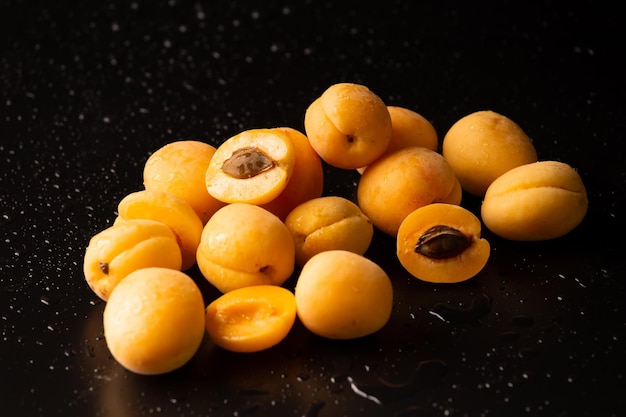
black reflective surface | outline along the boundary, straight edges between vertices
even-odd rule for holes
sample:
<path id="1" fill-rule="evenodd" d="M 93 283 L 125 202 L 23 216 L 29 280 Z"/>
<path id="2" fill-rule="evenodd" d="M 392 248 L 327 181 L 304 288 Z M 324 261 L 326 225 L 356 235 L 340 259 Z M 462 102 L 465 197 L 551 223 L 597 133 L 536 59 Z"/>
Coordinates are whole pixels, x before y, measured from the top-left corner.
<path id="1" fill-rule="evenodd" d="M 621 63 L 623 31 L 618 27 L 620 16 L 612 6 L 584 1 L 573 4 L 502 2 L 427 5 L 408 1 L 368 2 L 273 1 L 259 2 L 110 1 L 94 2 L 4 0 L 0 5 L 0 409 L 2 416 L 320 416 L 616 416 L 625 414 L 626 290 L 624 260 L 624 198 L 625 66 Z M 243 355 L 222 351 L 206 340 L 190 364 L 168 375 L 148 377 L 128 373 L 110 357 L 103 338 L 101 316 L 104 306 L 84 283 L 81 259 L 90 236 L 112 223 L 120 198 L 142 188 L 141 171 L 148 155 L 162 145 L 181 138 L 201 139 L 215 145 L 243 129 L 284 125 L 302 129 L 305 107 L 330 84 L 343 81 L 365 83 L 387 103 L 412 108 L 432 121 L 441 138 L 458 118 L 477 110 L 492 109 L 513 118 L 531 136 L 541 159 L 559 159 L 577 168 L 587 187 L 591 204 L 586 219 L 573 233 L 551 242 L 513 243 L 484 232 L 494 248 L 488 266 L 471 281 L 450 286 L 419 283 L 398 266 L 392 239 L 377 233 L 367 256 L 382 265 L 393 280 L 396 298 L 391 322 L 377 334 L 358 340 L 339 342 L 317 338 L 297 324 L 285 342 L 265 352 Z M 358 173 L 327 168 L 325 193 L 354 198 Z M 218 295 L 192 270 L 208 301 Z M 464 195 L 463 205 L 478 213 L 480 201 Z"/>

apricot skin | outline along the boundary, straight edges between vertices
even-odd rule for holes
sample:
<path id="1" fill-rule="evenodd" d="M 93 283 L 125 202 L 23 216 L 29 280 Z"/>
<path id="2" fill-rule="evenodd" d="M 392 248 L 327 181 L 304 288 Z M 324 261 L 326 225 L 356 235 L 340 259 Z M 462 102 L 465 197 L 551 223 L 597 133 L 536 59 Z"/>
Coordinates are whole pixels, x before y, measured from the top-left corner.
<path id="1" fill-rule="evenodd" d="M 196 212 L 204 225 L 215 211 L 225 204 L 211 196 L 206 189 L 205 178 L 207 168 L 216 149 L 209 144 L 194 140 L 182 140 L 169 143 L 163 146 L 150 155 L 146 161 L 143 172 L 144 189 L 164 191 L 173 194 L 186 201 Z"/>
<path id="2" fill-rule="evenodd" d="M 357 190 L 358 205 L 377 228 L 389 235 L 395 237 L 400 226 L 405 217 L 418 208 L 431 203 L 442 202 L 453 204 L 460 204 L 462 196 L 461 187 L 453 172 L 441 154 L 424 147 L 406 147 L 384 156 L 367 167 L 359 179 Z"/>
<path id="3" fill-rule="evenodd" d="M 588 207 L 588 199 L 585 187 L 579 174 L 568 164 L 556 161 L 540 161 L 515 168 L 504 174 L 493 182 L 486 192 L 481 208 L 481 216 L 487 228 L 497 235 L 510 240 L 525 241 L 549 240 L 563 236 L 578 226 L 585 217 Z"/>
<path id="4" fill-rule="evenodd" d="M 163 268 L 148 268 L 138 270 L 130 274 L 118 285 L 106 304 L 103 316 L 104 334 L 108 348 L 115 359 L 128 370 L 140 374 L 150 375 L 167 373 L 181 367 L 190 360 L 197 350 L 205 334 L 204 319 L 204 302 L 199 289 L 191 278 L 182 272 Z"/>
<path id="5" fill-rule="evenodd" d="M 283 222 L 275 215 L 256 205 L 237 203 L 232 203 L 218 210 L 204 227 L 197 253 L 197 264 L 204 277 L 219 290 L 224 293 L 243 287 L 255 285 L 282 285 L 291 275 L 295 266 L 295 249 L 293 240 L 289 231 Z"/>
<path id="6" fill-rule="evenodd" d="M 325 250 L 340 249 L 347 250 L 362 255 L 368 248 L 373 237 L 373 224 L 356 204 L 345 198 L 337 196 L 324 196 L 304 202 L 292 210 L 286 218 L 285 223 L 293 236 L 296 250 L 296 264 L 302 266 L 314 255 Z"/>
<path id="7" fill-rule="evenodd" d="M 354 339 L 374 333 L 384 327 L 391 315 L 393 300 L 393 290 L 391 282 L 385 271 L 372 261 L 362 256 L 349 251 L 339 250 L 328 250 L 313 256 L 303 267 L 296 283 L 295 294 L 298 317 L 305 327 L 317 335 L 331 339 Z"/>
<path id="8" fill-rule="evenodd" d="M 463 189 L 473 195 L 482 197 L 491 183 L 498 177 L 514 167 L 537 161 L 537 153 L 532 142 L 520 126 L 507 117 L 493 111 L 487 110 L 472 113 L 458 120 L 448 131 L 444 137 L 442 144 L 442 154 L 456 175 Z"/>
<path id="9" fill-rule="evenodd" d="M 333 166 L 346 169 L 355 169 L 368 165 L 380 156 L 388 146 L 392 133 L 391 118 L 385 104 L 379 97 L 366 87 L 358 84 L 350 83 L 339 83 L 330 86 L 322 94 L 310 104 L 305 113 L 304 125 L 306 134 L 312 146 L 324 161 Z"/>
<path id="10" fill-rule="evenodd" d="M 288 334 L 296 320 L 296 305 L 294 293 L 282 287 L 271 285 L 261 285 L 241 288 L 229 292 L 217 298 L 206 307 L 205 323 L 208 334 L 217 345 L 225 349 L 236 352 L 255 352 L 267 349 L 280 343 Z"/>
<path id="11" fill-rule="evenodd" d="M 141 219 L 126 221 L 120 224 L 116 224 L 99 232 L 91 238 L 85 251 L 83 269 L 86 280 L 91 289 L 102 299 L 106 301 L 114 289 L 127 275 L 136 270 L 148 267 L 162 267 L 177 270 L 181 270 L 182 260 L 181 251 L 174 234 L 168 226 L 161 222 L 150 220 Z"/>
<path id="12" fill-rule="evenodd" d="M 455 283 L 467 280 L 478 274 L 485 266 L 490 255 L 490 247 L 489 242 L 481 237 L 481 222 L 475 215 L 461 206 L 442 203 L 436 203 L 419 208 L 406 217 L 399 228 L 396 244 L 397 256 L 404 268 L 415 277 L 423 281 L 438 283 Z M 461 252 L 452 256 L 439 258 L 424 255 L 416 251 L 416 245 L 428 230 L 436 226 L 445 226 L 460 232 L 469 241 L 469 246 Z"/>

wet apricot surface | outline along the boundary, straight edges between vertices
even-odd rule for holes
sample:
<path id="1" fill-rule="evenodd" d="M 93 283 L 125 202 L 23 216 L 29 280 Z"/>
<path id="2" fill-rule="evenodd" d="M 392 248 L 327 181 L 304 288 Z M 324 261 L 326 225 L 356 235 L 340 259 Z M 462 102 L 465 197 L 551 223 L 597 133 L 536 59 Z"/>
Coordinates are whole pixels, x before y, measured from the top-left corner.
<path id="1" fill-rule="evenodd" d="M 464 281 L 473 277 L 483 269 L 487 262 L 490 255 L 490 246 L 487 240 L 481 237 L 481 222 L 474 214 L 461 206 L 442 203 L 426 205 L 414 211 L 405 218 L 399 229 L 396 241 L 396 250 L 398 258 L 405 269 L 419 280 L 437 283 L 454 283 Z"/>
<path id="2" fill-rule="evenodd" d="M 224 349 L 236 352 L 254 352 L 267 349 L 281 342 L 287 335 L 291 329 L 296 319 L 296 305 L 294 293 L 282 287 L 271 285 L 261 285 L 241 288 L 229 292 L 219 297 L 206 307 L 205 323 L 207 331 L 213 342 Z"/>

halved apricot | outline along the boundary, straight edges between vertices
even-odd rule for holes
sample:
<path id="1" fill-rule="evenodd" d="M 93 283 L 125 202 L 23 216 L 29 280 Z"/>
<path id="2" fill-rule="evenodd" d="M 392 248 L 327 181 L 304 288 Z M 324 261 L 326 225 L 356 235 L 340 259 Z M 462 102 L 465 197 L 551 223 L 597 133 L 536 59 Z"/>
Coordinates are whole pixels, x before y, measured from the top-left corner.
<path id="1" fill-rule="evenodd" d="M 209 304 L 206 309 L 205 324 L 208 334 L 216 345 L 228 350 L 238 352 L 254 352 L 264 350 L 276 345 L 286 337 L 295 322 L 296 314 L 296 305 L 294 293 L 282 287 L 271 285 L 259 285 L 240 288 L 224 294 Z"/>
<path id="2" fill-rule="evenodd" d="M 490 246 L 487 240 L 481 237 L 481 222 L 472 212 L 458 205 L 443 203 L 434 203 L 417 209 L 406 217 L 400 226 L 397 236 L 397 256 L 403 266 L 407 271 L 420 280 L 437 283 L 454 283 L 463 281 L 473 277 L 481 271 L 486 264 L 490 254 Z"/>
<path id="3" fill-rule="evenodd" d="M 296 158 L 296 150 L 288 134 L 281 129 L 264 128 L 246 130 L 228 139 L 219 146 L 213 156 L 207 169 L 205 178 L 207 191 L 215 198 L 226 203 L 232 203 L 265 204 L 277 197 L 286 187 L 292 174 Z"/>

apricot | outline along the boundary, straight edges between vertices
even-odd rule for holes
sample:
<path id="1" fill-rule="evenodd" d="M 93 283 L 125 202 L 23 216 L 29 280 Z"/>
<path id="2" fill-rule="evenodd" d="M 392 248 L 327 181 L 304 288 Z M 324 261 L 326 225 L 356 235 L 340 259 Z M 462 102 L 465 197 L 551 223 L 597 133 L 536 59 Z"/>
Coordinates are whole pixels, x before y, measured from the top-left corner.
<path id="1" fill-rule="evenodd" d="M 115 224 L 99 232 L 91 238 L 85 252 L 83 266 L 83 270 L 86 281 L 95 294 L 106 301 L 115 287 L 128 275 L 135 270 L 150 267 L 161 267 L 180 270 L 182 262 L 181 252 L 175 236 L 171 229 L 162 222 L 150 220 L 130 220 L 119 224 Z"/>
<path id="2" fill-rule="evenodd" d="M 487 190 L 481 208 L 481 217 L 486 227 L 494 233 L 506 239 L 521 241 L 533 241 L 553 239 L 567 234 L 579 225 L 585 217 L 588 207 L 588 199 L 585 186 L 578 172 L 568 164 L 556 161 L 541 161 L 520 166 L 512 169 L 496 179 Z"/>
<path id="3" fill-rule="evenodd" d="M 149 375 L 166 373 L 181 367 L 191 359 L 196 352 L 205 334 L 204 317 L 204 303 L 200 290 L 192 279 L 183 272 L 164 268 L 147 268 L 134 271 L 121 281 L 112 293 L 105 307 L 103 315 L 103 326 L 106 343 L 114 359 L 124 367 L 132 372 Z"/>
<path id="4" fill-rule="evenodd" d="M 345 198 L 337 196 L 324 196 L 304 202 L 292 210 L 285 220 L 285 224 L 292 234 L 295 245 L 295 260 L 297 265 L 302 266 L 314 255 L 323 251 L 335 249 L 344 249 L 362 255 L 368 248 L 373 237 L 373 224 L 355 203 Z"/>
<path id="5" fill-rule="evenodd" d="M 291 140 L 295 150 L 295 154 L 296 158 L 291 176 L 284 190 L 275 198 L 271 201 L 260 206 L 276 215 L 283 221 L 288 213 L 299 204 L 314 198 L 321 197 L 323 190 L 323 168 L 321 159 L 317 153 L 312 147 L 308 139 L 304 134 L 297 130 L 289 127 L 280 127 L 274 129 L 279 129 L 288 135 Z"/>
<path id="6" fill-rule="evenodd" d="M 487 110 L 472 113 L 455 122 L 445 135 L 442 144 L 442 154 L 456 175 L 463 189 L 473 195 L 482 197 L 491 183 L 502 174 L 515 167 L 537 161 L 537 153 L 531 140 L 518 124 L 507 117 L 493 111 Z"/>
<path id="7" fill-rule="evenodd" d="M 120 220 L 137 219 L 148 219 L 162 222 L 171 228 L 179 244 L 182 257 L 182 270 L 186 270 L 192 267 L 196 262 L 196 252 L 200 239 L 203 227 L 202 221 L 190 205 L 184 200 L 170 193 L 156 190 L 141 190 L 127 195 L 118 203 L 118 216 Z"/>
<path id="8" fill-rule="evenodd" d="M 320 336 L 331 339 L 350 339 L 362 337 L 374 333 L 382 328 L 390 318 L 393 302 L 393 290 L 391 281 L 385 271 L 375 263 L 361 255 L 346 250 L 330 250 L 316 254 L 304 265 L 296 282 L 295 293 L 297 316 L 304 326 L 312 332 Z"/>
<path id="9" fill-rule="evenodd" d="M 407 108 L 398 106 L 388 106 L 388 110 L 391 118 L 392 128 L 392 133 L 390 141 L 385 153 L 389 153 L 402 148 L 410 146 L 422 146 L 437 152 L 439 146 L 437 133 L 430 121 L 420 114 Z"/>
<path id="10" fill-rule="evenodd" d="M 352 83 L 339 83 L 330 86 L 322 94 L 310 104 L 305 113 L 304 125 L 306 134 L 312 146 L 324 161 L 333 166 L 346 169 L 355 169 L 368 165 L 380 156 L 385 150 L 390 142 L 392 131 L 391 118 L 384 102 L 378 96 L 365 86 Z"/>
<path id="11" fill-rule="evenodd" d="M 405 269 L 412 275 L 421 280 L 436 283 L 457 283 L 473 277 L 483 269 L 487 262 L 490 255 L 490 245 L 488 241 L 481 237 L 481 222 L 474 214 L 461 206 L 443 203 L 434 203 L 417 209 L 406 217 L 399 228 L 396 242 L 398 259 Z"/>
<path id="12" fill-rule="evenodd" d="M 216 149 L 210 144 L 194 140 L 182 140 L 169 143 L 158 149 L 147 158 L 143 171 L 143 181 L 145 189 L 169 192 L 186 201 L 195 211 L 204 225 L 215 211 L 225 204 L 209 194 L 205 184 L 205 176 L 211 159 Z"/>
<path id="13" fill-rule="evenodd" d="M 425 205 L 440 202 L 455 204 L 460 204 L 462 196 L 462 191 L 458 180 L 442 155 L 437 152 L 424 147 L 411 146 L 403 148 L 382 157 L 367 167 L 359 179 L 357 190 L 357 198 L 359 207 L 378 229 L 391 236 L 395 237 L 400 226 L 405 217 L 416 209 Z"/>
<path id="14" fill-rule="evenodd" d="M 296 150 L 289 135 L 284 130 L 264 128 L 246 130 L 224 141 L 216 150 L 206 171 L 205 182 L 208 192 L 215 198 L 226 203 L 265 204 L 277 197 L 286 187 L 292 174 L 296 158 Z"/>
<path id="15" fill-rule="evenodd" d="M 282 287 L 273 285 L 260 285 L 236 289 L 220 296 L 206 307 L 205 323 L 208 334 L 215 344 L 225 349 L 236 352 L 254 352 L 264 350 L 274 346 L 281 342 L 289 333 L 296 319 L 296 305 L 294 293 Z"/>
<path id="16" fill-rule="evenodd" d="M 282 285 L 291 275 L 295 267 L 295 247 L 291 234 L 284 223 L 275 215 L 256 205 L 240 203 L 232 203 L 218 210 L 204 227 L 197 251 L 197 264 L 204 277 L 219 290 L 224 293 L 243 287 L 255 285 Z"/>

